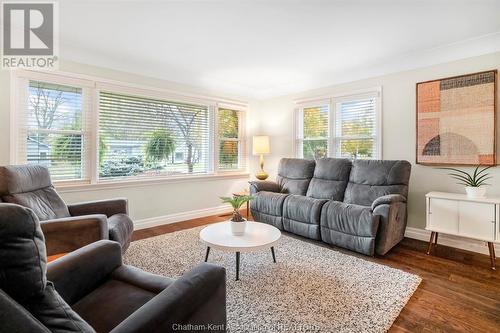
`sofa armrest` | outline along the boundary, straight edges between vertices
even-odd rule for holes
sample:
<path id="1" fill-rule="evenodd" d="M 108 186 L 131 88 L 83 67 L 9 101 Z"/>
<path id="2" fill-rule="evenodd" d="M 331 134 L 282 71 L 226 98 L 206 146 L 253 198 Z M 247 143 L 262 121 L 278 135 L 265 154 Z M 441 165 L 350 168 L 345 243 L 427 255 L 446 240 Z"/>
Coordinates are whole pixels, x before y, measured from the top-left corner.
<path id="1" fill-rule="evenodd" d="M 251 181 L 249 182 L 250 186 L 250 194 L 254 194 L 261 191 L 275 192 L 277 193 L 281 192 L 282 189 L 280 185 L 275 182 L 271 181 Z"/>
<path id="2" fill-rule="evenodd" d="M 382 203 L 376 206 L 373 211 L 373 215 L 379 216 L 379 227 L 377 233 L 377 240 L 375 250 L 376 254 L 380 255 L 384 255 L 392 248 L 400 242 L 404 237 L 407 221 L 407 206 L 406 201 L 391 201 L 387 203 Z"/>
<path id="3" fill-rule="evenodd" d="M 200 332 L 226 332 L 226 294 L 225 269 L 215 265 L 203 263 L 185 274 L 131 315 L 110 332 L 115 333 L 150 332 L 178 332 L 183 330 L 182 325 L 204 325 Z"/>
<path id="4" fill-rule="evenodd" d="M 89 215 L 83 216 L 65 218 L 42 221 L 40 225 L 46 240 L 47 256 L 57 254 L 70 252 L 89 244 L 104 239 L 108 239 L 108 232 L 107 219 L 105 215 Z"/>
<path id="5" fill-rule="evenodd" d="M 372 211 L 378 206 L 384 204 L 389 204 L 389 205 L 393 203 L 400 202 L 405 203 L 407 198 L 402 195 L 398 194 L 388 194 L 390 195 L 386 195 L 379 197 L 373 202 L 371 207 Z"/>
<path id="6" fill-rule="evenodd" d="M 116 214 L 128 214 L 128 203 L 127 199 L 123 198 L 119 198 L 115 199 L 104 200 L 85 202 L 68 205 L 68 209 L 71 216 L 77 216 L 95 214 L 103 214 L 109 217 Z"/>
<path id="7" fill-rule="evenodd" d="M 66 255 L 48 264 L 47 275 L 47 279 L 53 282 L 56 289 L 66 302 L 71 305 L 89 293 L 102 283 L 114 270 L 122 265 L 121 246 L 116 242 L 106 240 L 102 240 L 81 248 Z"/>

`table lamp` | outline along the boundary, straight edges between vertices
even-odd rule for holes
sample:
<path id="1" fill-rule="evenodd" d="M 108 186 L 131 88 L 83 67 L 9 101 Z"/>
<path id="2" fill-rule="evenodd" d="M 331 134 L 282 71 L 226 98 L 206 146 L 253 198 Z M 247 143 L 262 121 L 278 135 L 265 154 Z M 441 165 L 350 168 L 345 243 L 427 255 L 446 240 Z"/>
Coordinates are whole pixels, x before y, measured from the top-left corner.
<path id="1" fill-rule="evenodd" d="M 263 170 L 264 164 L 264 154 L 269 154 L 270 152 L 269 136 L 253 136 L 253 155 L 260 155 L 260 171 L 256 174 L 256 178 L 260 180 L 264 180 L 268 178 L 268 174 Z"/>

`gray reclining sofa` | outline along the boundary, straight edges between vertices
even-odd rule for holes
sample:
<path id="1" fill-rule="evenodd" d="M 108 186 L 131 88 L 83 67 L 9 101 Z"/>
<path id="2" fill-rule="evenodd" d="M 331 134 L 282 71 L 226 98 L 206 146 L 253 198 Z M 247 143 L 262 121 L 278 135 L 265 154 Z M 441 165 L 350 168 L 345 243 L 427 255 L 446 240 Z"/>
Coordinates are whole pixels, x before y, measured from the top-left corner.
<path id="1" fill-rule="evenodd" d="M 403 239 L 407 217 L 407 208 L 406 204 L 411 167 L 409 162 L 401 160 L 359 160 L 351 161 L 347 159 L 327 158 L 315 160 L 285 158 L 280 161 L 276 182 L 266 181 L 258 181 L 250 182 L 250 191 L 256 197 L 251 202 L 251 213 L 256 221 L 268 223 L 282 230 L 368 255 L 383 255 Z"/>

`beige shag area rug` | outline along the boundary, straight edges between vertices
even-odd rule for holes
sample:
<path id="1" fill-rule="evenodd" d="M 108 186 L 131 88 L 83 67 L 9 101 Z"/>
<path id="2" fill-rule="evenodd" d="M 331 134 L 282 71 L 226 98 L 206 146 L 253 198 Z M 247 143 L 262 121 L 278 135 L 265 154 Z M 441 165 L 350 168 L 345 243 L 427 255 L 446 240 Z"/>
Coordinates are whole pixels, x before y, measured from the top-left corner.
<path id="1" fill-rule="evenodd" d="M 277 264 L 273 263 L 271 250 L 241 254 L 240 281 L 235 281 L 235 254 L 211 250 L 209 261 L 227 268 L 227 307 L 229 332 L 386 332 L 421 282 L 421 278 L 412 274 L 342 253 L 333 249 L 285 235 L 284 234 L 276 248 Z M 191 268 L 204 261 L 206 247 L 199 240 L 200 227 L 133 242 L 125 256 L 125 263 L 139 267 L 147 271 L 171 277 L 179 276 Z"/>

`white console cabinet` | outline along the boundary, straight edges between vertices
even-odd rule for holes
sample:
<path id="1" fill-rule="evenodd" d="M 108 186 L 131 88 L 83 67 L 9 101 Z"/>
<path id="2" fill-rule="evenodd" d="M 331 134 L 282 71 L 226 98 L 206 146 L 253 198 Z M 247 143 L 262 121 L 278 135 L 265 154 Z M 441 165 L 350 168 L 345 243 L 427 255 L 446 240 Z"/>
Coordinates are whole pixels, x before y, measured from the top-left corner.
<path id="1" fill-rule="evenodd" d="M 442 233 L 475 239 L 487 242 L 491 260 L 491 268 L 495 270 L 495 256 L 494 243 L 500 243 L 500 198 L 470 198 L 463 194 L 436 192 L 431 192 L 426 195 L 426 230 L 431 231 L 431 235 L 427 255 L 431 251 L 433 243 L 437 245 L 438 234 Z"/>

